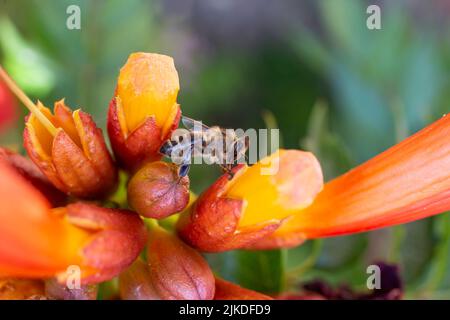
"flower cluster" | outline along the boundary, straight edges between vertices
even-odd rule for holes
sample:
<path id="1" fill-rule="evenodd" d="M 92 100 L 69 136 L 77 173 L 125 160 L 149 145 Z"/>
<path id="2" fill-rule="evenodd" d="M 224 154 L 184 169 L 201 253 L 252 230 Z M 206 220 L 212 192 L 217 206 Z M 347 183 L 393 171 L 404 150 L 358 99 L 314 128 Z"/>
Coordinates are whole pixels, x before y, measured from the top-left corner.
<path id="1" fill-rule="evenodd" d="M 163 55 L 147 53 L 132 53 L 121 70 L 107 116 L 107 130 L 114 157 L 110 154 L 102 132 L 89 114 L 80 110 L 73 111 L 61 100 L 56 102 L 52 111 L 39 102 L 25 120 L 24 143 L 28 158 L 0 147 L 0 279 L 0 299 L 96 299 L 98 283 L 116 278 L 120 281 L 118 293 L 122 299 L 271 299 L 266 295 L 243 288 L 219 278 L 213 274 L 202 252 L 218 252 L 236 249 L 270 249 L 297 246 L 307 239 L 359 232 L 414 220 L 450 210 L 450 145 L 447 138 L 450 133 L 450 117 L 446 116 L 402 142 L 340 177 L 324 184 L 320 164 L 313 154 L 299 150 L 279 150 L 254 165 L 239 164 L 232 169 L 233 175 L 224 174 L 193 201 L 189 189 L 189 177 L 180 177 L 177 165 L 161 160 L 160 148 L 178 126 L 182 110 L 177 102 L 179 82 L 173 59 Z M 119 182 L 119 170 L 127 176 L 127 204 L 110 204 Z M 157 221 L 171 216 L 174 222 L 173 228 L 165 229 Z M 275 165 L 279 169 L 271 175 L 260 174 L 263 168 Z M 3 77 L 10 86 L 12 82 L 3 72 Z"/>

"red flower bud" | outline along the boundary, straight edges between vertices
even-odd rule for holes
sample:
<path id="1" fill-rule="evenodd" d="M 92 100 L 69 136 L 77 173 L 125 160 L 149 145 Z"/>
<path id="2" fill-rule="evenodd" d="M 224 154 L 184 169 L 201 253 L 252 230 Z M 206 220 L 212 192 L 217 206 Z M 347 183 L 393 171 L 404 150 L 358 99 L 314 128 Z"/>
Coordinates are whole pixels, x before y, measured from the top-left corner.
<path id="1" fill-rule="evenodd" d="M 147 256 L 150 273 L 151 284 L 160 298 L 166 300 L 209 300 L 214 298 L 215 282 L 214 277 L 206 261 L 198 252 L 181 241 L 174 235 L 166 231 L 160 227 L 154 227 L 150 232 Z"/>
<path id="2" fill-rule="evenodd" d="M 133 209 L 137 211 L 140 215 L 151 218 L 160 219 L 164 218 L 181 211 L 186 207 L 189 202 L 189 179 L 187 176 L 183 177 L 179 177 L 178 170 L 176 165 L 163 162 L 153 162 L 145 165 L 138 171 L 133 176 L 128 185 L 128 202 Z"/>
<path id="3" fill-rule="evenodd" d="M 126 63 L 121 69 L 114 97 L 111 101 L 108 114 L 108 134 L 118 163 L 123 167 L 129 170 L 135 170 L 145 163 L 158 160 L 163 156 L 159 153 L 160 146 L 170 137 L 173 130 L 177 127 L 181 114 L 180 108 L 176 101 L 179 88 L 179 81 L 177 72 L 172 58 L 164 55 L 138 52 L 131 54 Z"/>
<path id="4" fill-rule="evenodd" d="M 117 184 L 117 171 L 107 148 L 100 129 L 95 124 L 90 115 L 79 110 L 72 112 L 64 103 L 64 99 L 55 103 L 54 115 L 39 102 L 38 107 L 42 113 L 57 129 L 54 137 L 33 113 L 27 119 L 24 134 L 24 145 L 30 157 L 53 184 L 62 191 L 83 198 L 92 198 L 105 196 L 113 191 Z"/>
<path id="5" fill-rule="evenodd" d="M 230 282 L 224 280 L 216 277 L 215 281 L 216 285 L 216 288 L 214 300 L 272 300 L 272 298 L 270 297 L 252 290 L 246 289 Z"/>
<path id="6" fill-rule="evenodd" d="M 156 291 L 153 286 L 151 282 L 150 271 L 148 266 L 145 262 L 140 259 L 138 259 L 126 270 L 120 275 L 119 280 L 119 287 L 120 295 L 121 299 L 126 300 L 161 300 L 161 298 Z"/>
<path id="7" fill-rule="evenodd" d="M 137 214 L 131 211 L 125 210 L 103 208 L 93 205 L 85 203 L 74 203 L 61 210 L 67 215 L 68 221 L 73 225 L 88 232 L 89 236 L 80 249 L 79 254 L 81 258 L 80 264 L 81 272 L 81 284 L 90 284 L 97 283 L 111 279 L 132 264 L 144 247 L 147 239 L 147 234 L 145 226 L 143 222 Z M 61 282 L 66 280 L 68 276 L 65 272 L 58 274 L 58 280 Z"/>

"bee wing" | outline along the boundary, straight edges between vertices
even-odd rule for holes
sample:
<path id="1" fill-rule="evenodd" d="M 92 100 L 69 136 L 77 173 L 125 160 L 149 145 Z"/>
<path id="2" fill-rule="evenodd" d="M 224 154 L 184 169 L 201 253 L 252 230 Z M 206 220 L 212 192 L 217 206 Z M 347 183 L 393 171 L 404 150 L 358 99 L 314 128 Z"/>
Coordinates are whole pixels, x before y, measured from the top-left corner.
<path id="1" fill-rule="evenodd" d="M 209 128 L 208 126 L 204 125 L 201 121 L 195 120 L 191 118 L 184 116 L 182 116 L 182 122 L 185 127 L 189 130 L 195 131 L 194 130 L 199 128 L 200 127 L 204 130 L 208 130 Z"/>
<path id="2" fill-rule="evenodd" d="M 241 146 L 241 150 L 244 151 L 246 151 L 248 149 L 249 145 L 249 137 L 247 136 L 242 136 L 235 140 L 237 141 L 233 142 L 237 145 L 239 144 Z"/>
<path id="3" fill-rule="evenodd" d="M 236 152 L 238 153 L 237 155 L 237 159 L 241 156 L 243 156 L 244 157 L 246 162 L 248 161 L 248 158 L 246 154 L 247 151 L 249 146 L 249 137 L 244 135 L 244 136 L 241 137 L 234 142 Z M 239 150 L 238 148 L 239 146 Z"/>

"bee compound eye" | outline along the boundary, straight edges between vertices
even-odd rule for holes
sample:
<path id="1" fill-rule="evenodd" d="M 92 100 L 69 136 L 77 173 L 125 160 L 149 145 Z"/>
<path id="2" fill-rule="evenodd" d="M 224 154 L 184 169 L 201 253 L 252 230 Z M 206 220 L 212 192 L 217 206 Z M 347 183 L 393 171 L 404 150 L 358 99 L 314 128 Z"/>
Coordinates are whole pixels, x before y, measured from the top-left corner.
<path id="1" fill-rule="evenodd" d="M 159 151 L 161 153 L 165 155 L 170 155 L 172 148 L 171 144 L 169 142 L 165 142 L 161 147 Z"/>

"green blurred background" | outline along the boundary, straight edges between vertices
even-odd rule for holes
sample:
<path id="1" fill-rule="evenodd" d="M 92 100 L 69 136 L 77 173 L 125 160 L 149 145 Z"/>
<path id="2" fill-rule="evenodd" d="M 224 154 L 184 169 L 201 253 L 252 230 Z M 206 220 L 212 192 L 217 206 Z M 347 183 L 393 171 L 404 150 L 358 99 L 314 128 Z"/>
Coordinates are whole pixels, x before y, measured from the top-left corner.
<path id="1" fill-rule="evenodd" d="M 236 128 L 254 128 L 277 127 L 281 128 L 283 147 L 311 150 L 319 156 L 327 181 L 371 157 L 433 121 L 449 110 L 450 30 L 450 1 L 379 1 L 341 0 L 305 1 L 247 0 L 184 0 L 152 1 L 0 0 L 0 62 L 29 95 L 51 106 L 55 100 L 64 97 L 71 108 L 80 107 L 92 114 L 99 125 L 104 128 L 108 103 L 112 96 L 119 69 L 132 51 L 146 51 L 164 53 L 173 56 L 180 76 L 181 88 L 179 99 L 184 114 L 207 123 Z M 423 221 L 363 234 L 312 241 L 295 249 L 264 252 L 235 251 L 208 257 L 216 272 L 247 287 L 271 293 L 296 290 L 300 283 L 316 278 L 364 290 L 367 278 L 366 267 L 374 261 L 385 261 L 399 265 L 406 285 L 406 298 L 450 298 L 450 221 L 447 213 Z M 19 108 L 19 121 L 0 132 L 0 143 L 21 150 L 24 108 Z M 192 189 L 198 193 L 216 178 L 220 172 L 216 167 L 194 166 L 191 176 Z M 370 3 L 381 6 L 382 30 L 368 30 L 366 8 Z M 68 30 L 66 8 L 73 3 L 81 7 L 81 30 Z"/>

